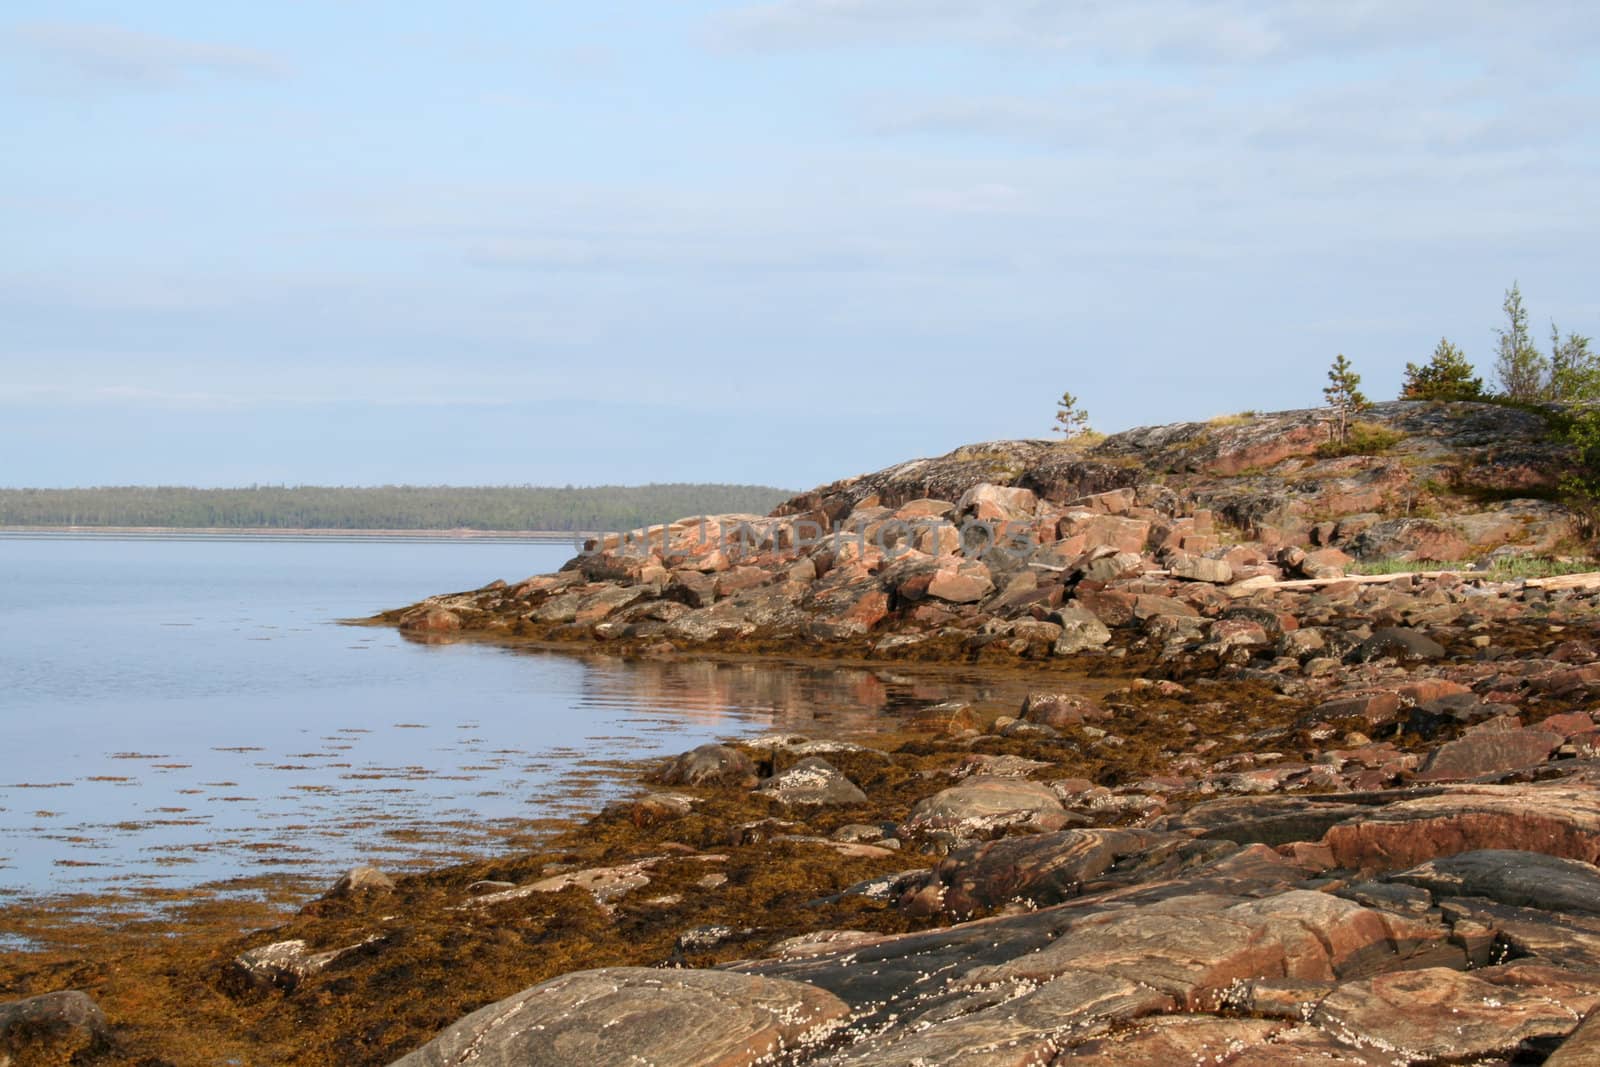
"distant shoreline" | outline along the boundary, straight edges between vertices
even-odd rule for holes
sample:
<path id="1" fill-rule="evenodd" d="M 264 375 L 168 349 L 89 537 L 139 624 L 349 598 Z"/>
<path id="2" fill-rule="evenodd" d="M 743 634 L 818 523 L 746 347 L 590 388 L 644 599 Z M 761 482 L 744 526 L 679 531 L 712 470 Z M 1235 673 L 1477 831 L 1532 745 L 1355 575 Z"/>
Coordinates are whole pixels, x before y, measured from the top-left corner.
<path id="1" fill-rule="evenodd" d="M 468 529 L 419 530 L 246 527 L 209 527 L 55 526 L 0 526 L 0 539 L 22 540 L 35 539 L 178 540 L 226 540 L 259 541 L 277 540 L 412 541 L 459 541 L 529 543 L 578 543 L 595 534 L 588 532 L 552 531 L 499 531 Z"/>

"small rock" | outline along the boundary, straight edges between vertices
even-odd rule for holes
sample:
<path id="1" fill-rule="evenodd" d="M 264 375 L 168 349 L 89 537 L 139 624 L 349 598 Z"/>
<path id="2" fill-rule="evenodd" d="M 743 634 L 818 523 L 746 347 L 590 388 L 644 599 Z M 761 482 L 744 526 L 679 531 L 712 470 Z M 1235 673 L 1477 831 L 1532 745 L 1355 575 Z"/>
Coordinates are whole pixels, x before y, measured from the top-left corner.
<path id="1" fill-rule="evenodd" d="M 1445 649 L 1430 638 L 1414 630 L 1396 627 L 1385 627 L 1374 630 L 1373 635 L 1365 640 L 1347 655 L 1347 662 L 1362 663 L 1384 658 L 1390 658 L 1405 662 L 1440 659 L 1445 656 Z"/>
<path id="2" fill-rule="evenodd" d="M 85 1057 L 104 1050 L 108 1044 L 110 1031 L 103 1012 L 88 994 L 75 990 L 66 990 L 0 1003 L 0 1065 L 11 1065 L 13 1051 L 19 1055 L 45 1053 L 50 1056 L 49 1063 L 66 1063 L 89 1062 Z M 31 1060 L 17 1059 L 15 1064 L 20 1067 Z"/>
<path id="3" fill-rule="evenodd" d="M 942 791 L 917 803 L 901 830 L 901 836 L 937 830 L 952 831 L 959 837 L 989 836 L 1011 827 L 1024 827 L 1040 830 L 1058 830 L 1072 819 L 1048 786 L 1031 782 L 975 775 L 962 784 Z"/>
<path id="4" fill-rule="evenodd" d="M 762 782 L 757 791 L 786 806 L 823 806 L 864 804 L 868 799 L 858 786 L 831 764 L 819 757 L 807 757 L 789 768 Z"/>
<path id="5" fill-rule="evenodd" d="M 706 744 L 676 757 L 654 777 L 657 782 L 667 785 L 691 785 L 714 784 L 730 785 L 747 788 L 756 781 L 756 766 L 749 756 L 737 749 L 721 744 Z"/>
<path id="6" fill-rule="evenodd" d="M 1069 605 L 1058 609 L 1049 616 L 1049 620 L 1061 626 L 1063 632 L 1054 645 L 1054 654 L 1059 656 L 1070 655 L 1107 644 L 1111 639 L 1110 631 L 1094 614 L 1080 607 Z"/>
<path id="7" fill-rule="evenodd" d="M 394 891 L 395 883 L 377 867 L 364 865 L 353 868 L 338 879 L 328 892 L 327 896 L 340 897 L 373 893 L 385 893 Z"/>
<path id="8" fill-rule="evenodd" d="M 303 980 L 322 972 L 339 959 L 376 940 L 373 936 L 359 943 L 321 952 L 310 952 L 305 941 L 296 939 L 279 942 L 246 951 L 235 957 L 233 964 L 236 970 L 256 986 L 292 990 Z"/>
<path id="9" fill-rule="evenodd" d="M 1041 693 L 1028 694 L 1022 704 L 1020 717 L 1027 722 L 1049 726 L 1057 729 L 1090 721 L 1100 721 L 1110 717 L 1106 711 L 1087 698 L 1071 693 Z"/>

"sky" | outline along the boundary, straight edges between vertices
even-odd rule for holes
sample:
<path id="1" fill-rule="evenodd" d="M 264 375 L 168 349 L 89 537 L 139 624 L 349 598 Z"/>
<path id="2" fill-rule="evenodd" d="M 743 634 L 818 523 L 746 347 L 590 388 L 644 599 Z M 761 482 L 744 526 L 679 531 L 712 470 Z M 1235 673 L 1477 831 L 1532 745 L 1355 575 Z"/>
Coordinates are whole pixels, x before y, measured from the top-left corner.
<path id="1" fill-rule="evenodd" d="M 1238 0 L 770 0 L 766 2 L 290 0 L 267 4 L 7 0 L 0 26 L 0 485 L 752 482 L 799 488 L 981 440 L 1048 436 L 1058 396 L 1070 389 L 1099 430 L 1317 404 L 1333 356 L 1348 354 L 1375 400 L 1396 395 L 1406 361 L 1422 362 L 1443 334 L 1487 372 L 1504 289 L 1518 282 L 1537 329 L 1600 335 L 1600 19 L 1589 2 Z"/>

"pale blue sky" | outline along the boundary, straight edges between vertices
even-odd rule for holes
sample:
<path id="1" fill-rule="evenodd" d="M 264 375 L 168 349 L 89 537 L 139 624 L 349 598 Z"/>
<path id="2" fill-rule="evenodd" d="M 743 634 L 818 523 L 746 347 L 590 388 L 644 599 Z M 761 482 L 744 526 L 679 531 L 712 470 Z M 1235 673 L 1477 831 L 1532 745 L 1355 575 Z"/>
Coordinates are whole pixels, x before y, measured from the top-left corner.
<path id="1" fill-rule="evenodd" d="M 0 18 L 0 484 L 757 481 L 800 487 L 980 439 L 1044 435 L 1062 389 L 1078 393 L 1100 429 L 1316 403 L 1332 355 L 1349 354 L 1375 398 L 1394 395 L 1403 367 L 1447 333 L 1486 371 L 1502 289 L 1518 278 L 1537 324 L 1599 335 L 1600 19 L 1589 3 L 1063 0 L 777 0 L 765 3 L 655 2 L 105 2 L 10 0 Z"/>

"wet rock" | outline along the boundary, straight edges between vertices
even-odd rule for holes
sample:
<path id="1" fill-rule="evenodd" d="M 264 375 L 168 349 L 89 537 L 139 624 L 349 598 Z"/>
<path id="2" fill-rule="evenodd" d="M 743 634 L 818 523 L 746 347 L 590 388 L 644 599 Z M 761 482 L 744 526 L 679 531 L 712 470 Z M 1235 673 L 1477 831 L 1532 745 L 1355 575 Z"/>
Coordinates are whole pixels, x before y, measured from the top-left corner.
<path id="1" fill-rule="evenodd" d="M 929 884 L 936 890 L 920 899 L 936 899 L 943 914 L 959 919 L 1009 903 L 1019 902 L 1034 906 L 1048 906 L 1079 895 L 1085 882 L 1098 878 L 1127 856 L 1145 852 L 1160 843 L 1189 840 L 1186 835 L 1164 835 L 1138 830 L 1106 829 L 1073 829 L 1001 840 L 969 847 L 949 855 L 933 870 Z"/>
<path id="2" fill-rule="evenodd" d="M 857 1022 L 864 1030 L 894 1020 L 907 1021 L 941 995 L 945 986 L 976 968 L 995 965 L 1042 948 L 1071 926 L 1077 917 L 1055 908 L 1037 912 L 986 920 L 916 933 L 877 937 L 868 943 L 850 945 L 796 959 L 778 959 L 729 964 L 729 970 L 798 980 L 824 988 L 848 1002 L 857 1015 Z M 925 869 L 905 873 L 908 878 L 925 877 Z"/>
<path id="3" fill-rule="evenodd" d="M 330 897 L 358 896 L 367 894 L 392 892 L 396 886 L 393 880 L 378 868 L 368 865 L 354 867 L 340 877 L 329 890 L 326 895 Z"/>
<path id="4" fill-rule="evenodd" d="M 963 702 L 945 702 L 916 709 L 909 718 L 910 724 L 918 729 L 944 734 L 959 734 L 969 730 L 976 730 L 980 724 L 980 719 L 970 704 Z"/>
<path id="5" fill-rule="evenodd" d="M 1349 820 L 1362 818 L 1372 809 L 1336 793 L 1313 797 L 1232 797 L 1200 802 L 1177 814 L 1163 817 L 1153 827 L 1162 830 L 1198 830 L 1207 838 L 1230 840 L 1242 844 L 1284 845 L 1290 842 L 1318 840 L 1332 827 Z"/>
<path id="6" fill-rule="evenodd" d="M 832 837 L 835 841 L 867 843 L 882 841 L 889 838 L 892 827 L 883 825 L 873 824 L 853 823 L 841 827 L 833 832 Z"/>
<path id="7" fill-rule="evenodd" d="M 1071 930 L 1040 952 L 971 974 L 968 981 L 1045 980 L 1072 968 L 1131 978 L 1170 994 L 1190 1010 L 1220 1007 L 1234 983 L 1260 977 L 1286 977 L 1321 981 L 1398 962 L 1421 947 L 1444 939 L 1442 930 L 1362 907 L 1327 894 L 1293 890 L 1253 902 L 1207 893 L 1192 893 L 1143 907 L 1111 911 Z"/>
<path id="8" fill-rule="evenodd" d="M 1387 880 L 1423 889 L 1437 896 L 1483 897 L 1508 905 L 1600 915 L 1600 869 L 1590 863 L 1519 850 L 1477 850 L 1431 860 L 1416 867 L 1386 876 Z"/>
<path id="9" fill-rule="evenodd" d="M 22 1067 L 30 1062 L 67 1063 L 87 1062 L 83 1057 L 107 1050 L 110 1032 L 104 1013 L 88 994 L 75 990 L 66 990 L 0 1003 L 0 1064 Z"/>
<path id="10" fill-rule="evenodd" d="M 1579 986 L 1547 982 L 1526 986 L 1485 980 L 1501 969 L 1489 968 L 1470 974 L 1441 967 L 1384 974 L 1342 985 L 1323 1001 L 1311 1021 L 1356 1046 L 1381 1050 L 1393 1057 L 1419 1061 L 1465 1061 L 1476 1058 L 1510 1056 L 1524 1041 L 1563 1037 L 1575 1030 L 1579 1020 L 1600 1002 L 1600 996 Z"/>
<path id="11" fill-rule="evenodd" d="M 1022 780 L 985 776 L 973 776 L 962 783 L 919 801 L 900 830 L 900 836 L 923 834 L 932 831 L 950 831 L 960 838 L 987 837 L 1014 827 L 1042 830 L 1058 830 L 1072 819 L 1048 786 Z"/>
<path id="12" fill-rule="evenodd" d="M 1020 717 L 1026 721 L 1059 729 L 1088 722 L 1095 722 L 1109 718 L 1109 713 L 1086 697 L 1069 693 L 1041 693 L 1030 693 L 1022 703 Z"/>
<path id="13" fill-rule="evenodd" d="M 589 893 L 602 908 L 608 910 L 611 903 L 626 894 L 651 883 L 650 871 L 666 858 L 661 856 L 654 856 L 619 865 L 564 872 L 515 888 L 475 897 L 469 902 L 471 906 L 488 907 L 540 893 L 556 893 L 575 886 Z"/>
<path id="14" fill-rule="evenodd" d="M 998 736 L 1015 739 L 1042 740 L 1059 738 L 1060 731 L 1047 725 L 1025 721 L 1006 716 L 1001 716 L 996 718 L 992 726 L 992 732 Z"/>
<path id="15" fill-rule="evenodd" d="M 755 764 L 748 755 L 733 747 L 717 744 L 707 744 L 673 758 L 653 779 L 664 785 L 692 785 L 716 784 L 750 788 L 757 779 Z"/>
<path id="16" fill-rule="evenodd" d="M 789 768 L 763 781 L 757 791 L 786 806 L 827 806 L 865 804 L 868 799 L 858 786 L 831 764 L 819 757 L 807 757 Z"/>
<path id="17" fill-rule="evenodd" d="M 430 607 L 416 609 L 403 616 L 399 624 L 402 631 L 420 634 L 442 635 L 458 632 L 462 627 L 462 619 L 458 614 L 445 608 Z"/>
<path id="18" fill-rule="evenodd" d="M 1414 630 L 1396 627 L 1387 627 L 1375 630 L 1372 636 L 1365 640 L 1348 654 L 1347 661 L 1355 663 L 1364 663 L 1386 658 L 1394 659 L 1403 662 L 1414 662 L 1444 658 L 1445 649 L 1432 639 Z"/>
<path id="19" fill-rule="evenodd" d="M 1441 856 L 1482 849 L 1522 849 L 1593 863 L 1600 859 L 1600 790 L 1557 784 L 1512 786 L 1478 785 L 1447 788 L 1434 795 L 1396 802 L 1330 828 L 1323 839 L 1341 866 L 1369 869 L 1408 868 Z"/>
<path id="20" fill-rule="evenodd" d="M 788 959 L 803 958 L 879 941 L 883 935 L 853 930 L 820 930 L 788 938 L 768 946 L 766 953 L 767 957 Z"/>
<path id="21" fill-rule="evenodd" d="M 684 817 L 692 813 L 695 798 L 679 794 L 661 793 L 651 793 L 640 797 L 622 798 L 607 804 L 603 810 L 604 814 L 627 819 L 637 826 L 653 825 Z"/>
<path id="22" fill-rule="evenodd" d="M 1425 781 L 1459 780 L 1526 767 L 1543 762 L 1562 745 L 1565 739 L 1560 734 L 1536 728 L 1475 731 L 1459 739 L 1442 745 L 1430 753 L 1420 769 L 1417 779 Z"/>
<path id="23" fill-rule="evenodd" d="M 909 1064 L 959 1064 L 963 1067 L 1021 1067 L 1045 1063 L 1066 1044 L 1107 1029 L 1110 1024 L 1168 1009 L 1172 999 L 1134 981 L 1090 973 L 1068 973 L 1022 996 L 988 1008 L 939 1021 L 908 1034 L 901 1030 L 867 1042 L 827 1061 L 840 1067 L 903 1067 Z"/>
<path id="24" fill-rule="evenodd" d="M 743 1067 L 766 1061 L 780 1051 L 817 1043 L 841 1022 L 849 1010 L 837 997 L 809 985 L 723 971 L 612 968 L 568 974 L 529 989 L 464 1017 L 422 1048 L 396 1062 L 392 1067 L 451 1067 L 468 1061 L 480 1067 L 568 1067 L 576 1061 L 591 1067 L 621 1067 L 646 1061 L 656 1067 Z"/>
<path id="25" fill-rule="evenodd" d="M 681 932 L 676 939 L 674 945 L 674 955 L 683 956 L 698 953 L 704 953 L 723 945 L 747 938 L 758 932 L 755 928 L 737 928 L 723 924 L 715 924 L 694 927 Z"/>
<path id="26" fill-rule="evenodd" d="M 1090 612 L 1080 607 L 1067 605 L 1051 613 L 1049 620 L 1061 626 L 1063 632 L 1054 645 L 1054 654 L 1060 656 L 1073 654 L 1105 645 L 1112 639 L 1109 629 Z"/>
<path id="27" fill-rule="evenodd" d="M 964 757 L 950 772 L 952 777 L 965 778 L 975 775 L 1011 778 L 1025 778 L 1034 773 L 1052 766 L 1048 762 L 1012 755 L 995 755 L 976 753 Z"/>
<path id="28" fill-rule="evenodd" d="M 292 990 L 302 981 L 323 971 L 340 959 L 377 940 L 373 937 L 359 943 L 321 952 L 309 951 L 306 941 L 297 939 L 278 942 L 243 952 L 232 961 L 235 972 L 257 987 Z"/>

